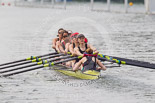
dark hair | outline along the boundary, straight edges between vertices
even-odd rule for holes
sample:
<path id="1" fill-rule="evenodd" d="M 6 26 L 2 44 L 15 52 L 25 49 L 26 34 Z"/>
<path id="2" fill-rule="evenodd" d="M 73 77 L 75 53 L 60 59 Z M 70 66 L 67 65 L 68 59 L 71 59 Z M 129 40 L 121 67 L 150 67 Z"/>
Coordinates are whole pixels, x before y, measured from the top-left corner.
<path id="1" fill-rule="evenodd" d="M 84 37 L 84 38 L 86 37 L 82 34 L 80 34 L 76 37 L 79 38 Z"/>
<path id="2" fill-rule="evenodd" d="M 68 31 L 64 30 L 63 30 L 62 35 L 63 37 L 65 32 L 66 33 L 68 34 Z"/>
<path id="3" fill-rule="evenodd" d="M 93 50 L 90 48 L 89 47 L 86 51 L 86 53 L 91 54 L 93 53 Z"/>
<path id="4" fill-rule="evenodd" d="M 58 31 L 63 30 L 65 29 L 61 28 L 57 31 L 60 32 Z"/>

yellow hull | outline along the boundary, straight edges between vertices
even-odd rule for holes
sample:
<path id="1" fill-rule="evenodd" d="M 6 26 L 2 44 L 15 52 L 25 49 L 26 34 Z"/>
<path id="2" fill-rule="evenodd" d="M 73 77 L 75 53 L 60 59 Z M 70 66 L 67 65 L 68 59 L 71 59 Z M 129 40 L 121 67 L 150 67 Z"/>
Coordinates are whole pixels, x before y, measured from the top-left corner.
<path id="1" fill-rule="evenodd" d="M 77 78 L 91 80 L 98 79 L 100 75 L 100 72 L 98 71 L 93 70 L 89 70 L 84 72 L 82 72 L 79 70 L 75 72 L 73 72 L 71 68 L 68 68 L 64 66 L 57 65 L 57 66 L 51 68 L 55 68 L 53 69 L 55 70 L 69 76 L 76 77 Z"/>

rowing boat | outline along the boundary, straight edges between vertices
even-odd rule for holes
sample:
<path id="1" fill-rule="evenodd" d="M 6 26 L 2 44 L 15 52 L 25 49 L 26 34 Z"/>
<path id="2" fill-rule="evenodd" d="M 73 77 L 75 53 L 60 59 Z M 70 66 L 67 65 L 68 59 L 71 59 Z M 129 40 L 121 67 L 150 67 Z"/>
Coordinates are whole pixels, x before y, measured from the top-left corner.
<path id="1" fill-rule="evenodd" d="M 75 78 L 90 80 L 98 79 L 100 76 L 100 71 L 92 70 L 88 70 L 84 72 L 83 72 L 80 70 L 79 70 L 75 72 L 72 70 L 73 69 L 62 65 L 57 65 L 50 68 L 53 69 L 68 76 L 77 77 Z"/>

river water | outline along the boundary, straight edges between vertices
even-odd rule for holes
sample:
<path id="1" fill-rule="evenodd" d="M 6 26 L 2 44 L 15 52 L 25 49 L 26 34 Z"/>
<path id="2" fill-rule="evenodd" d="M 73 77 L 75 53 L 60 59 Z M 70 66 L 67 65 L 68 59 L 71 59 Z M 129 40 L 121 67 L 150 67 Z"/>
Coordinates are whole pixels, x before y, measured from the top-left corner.
<path id="1" fill-rule="evenodd" d="M 68 30 L 72 30 L 74 32 L 79 32 L 85 34 L 88 39 L 88 42 L 97 48 L 100 53 L 107 55 L 115 56 L 151 62 L 151 63 L 155 63 L 155 19 L 155 15 L 150 15 L 130 13 L 129 14 L 119 13 L 111 12 L 113 13 L 105 12 L 91 12 L 87 9 L 83 10 L 80 6 L 78 9 L 69 9 L 65 10 L 61 9 L 37 8 L 5 7 L 1 7 L 0 10 L 1 11 L 0 16 L 0 49 L 0 64 L 11 61 L 22 59 L 31 56 L 46 54 L 51 52 L 55 52 L 51 49 L 51 40 L 57 36 L 57 30 L 61 27 Z M 49 69 L 50 68 L 44 68 L 21 74 L 16 75 L 6 78 L 0 78 L 0 103 L 62 103 L 87 103 L 85 102 L 94 103 L 102 103 L 100 102 L 109 103 L 155 103 L 155 70 L 151 69 L 144 68 L 125 65 L 120 66 L 122 67 L 109 68 L 105 71 L 101 71 L 101 78 L 97 80 L 81 80 L 66 76 Z"/>

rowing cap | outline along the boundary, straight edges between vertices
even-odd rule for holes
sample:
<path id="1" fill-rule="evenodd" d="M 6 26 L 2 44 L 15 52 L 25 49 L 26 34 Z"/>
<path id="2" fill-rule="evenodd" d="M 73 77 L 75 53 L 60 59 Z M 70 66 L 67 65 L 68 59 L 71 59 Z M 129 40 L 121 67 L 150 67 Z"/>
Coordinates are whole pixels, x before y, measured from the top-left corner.
<path id="1" fill-rule="evenodd" d="M 69 37 L 73 37 L 78 35 L 80 33 L 76 32 L 74 33 Z"/>
<path id="2" fill-rule="evenodd" d="M 82 34 L 80 34 L 76 37 L 79 38 L 84 37 L 84 38 L 86 37 Z"/>

